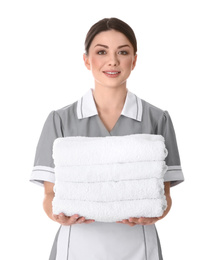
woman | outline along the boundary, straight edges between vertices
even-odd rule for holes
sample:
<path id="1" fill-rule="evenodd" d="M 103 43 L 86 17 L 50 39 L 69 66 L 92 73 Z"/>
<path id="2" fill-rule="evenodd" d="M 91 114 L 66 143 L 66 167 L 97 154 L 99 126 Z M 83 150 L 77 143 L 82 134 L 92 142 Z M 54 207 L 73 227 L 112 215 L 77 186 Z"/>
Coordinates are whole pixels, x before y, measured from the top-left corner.
<path id="1" fill-rule="evenodd" d="M 83 57 L 86 68 L 92 72 L 94 79 L 94 89 L 89 89 L 81 99 L 66 107 L 50 113 L 43 128 L 37 148 L 33 172 L 30 180 L 41 185 L 45 188 L 44 209 L 49 218 L 61 224 L 51 251 L 50 260 L 89 260 L 109 259 L 114 260 L 157 260 L 162 259 L 161 247 L 155 226 L 156 222 L 166 216 L 171 207 L 170 187 L 178 184 L 184 180 L 181 167 L 174 129 L 168 112 L 158 108 L 141 99 L 127 89 L 127 80 L 136 65 L 137 57 L 137 43 L 133 30 L 124 22 L 115 18 L 101 20 L 92 26 L 86 37 L 85 44 L 85 53 Z M 53 215 L 52 210 L 52 201 L 54 197 L 54 164 L 52 156 L 52 146 L 55 139 L 59 137 L 76 136 L 101 137 L 106 136 L 120 136 L 139 133 L 163 135 L 168 152 L 166 162 L 168 169 L 165 175 L 165 193 L 168 206 L 161 218 L 136 218 L 132 217 L 113 223 L 96 222 L 76 214 L 68 218 L 65 214 Z"/>

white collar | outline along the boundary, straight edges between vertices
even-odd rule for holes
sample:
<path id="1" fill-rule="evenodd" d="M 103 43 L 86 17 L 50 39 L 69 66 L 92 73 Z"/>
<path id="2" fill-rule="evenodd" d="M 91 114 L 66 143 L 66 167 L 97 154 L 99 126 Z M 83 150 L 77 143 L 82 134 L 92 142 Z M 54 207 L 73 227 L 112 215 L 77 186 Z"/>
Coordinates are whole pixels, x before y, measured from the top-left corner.
<path id="1" fill-rule="evenodd" d="M 122 110 L 121 115 L 140 121 L 142 120 L 142 103 L 140 98 L 139 98 L 134 94 L 128 90 L 127 89 L 127 94 L 123 109 Z M 98 114 L 93 95 L 91 87 L 78 101 L 77 104 L 77 113 L 78 119 L 81 119 L 93 116 Z"/>

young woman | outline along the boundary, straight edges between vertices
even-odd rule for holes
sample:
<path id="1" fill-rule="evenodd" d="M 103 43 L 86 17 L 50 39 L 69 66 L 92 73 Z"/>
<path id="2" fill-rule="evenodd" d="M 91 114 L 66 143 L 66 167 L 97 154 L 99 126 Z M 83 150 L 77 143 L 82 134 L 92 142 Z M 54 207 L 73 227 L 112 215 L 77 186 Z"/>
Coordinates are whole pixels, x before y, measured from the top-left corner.
<path id="1" fill-rule="evenodd" d="M 171 207 L 170 187 L 178 184 L 184 180 L 181 167 L 174 129 L 168 112 L 158 108 L 141 99 L 127 89 L 127 80 L 136 65 L 137 59 L 137 42 L 133 31 L 127 23 L 115 18 L 101 20 L 92 26 L 86 37 L 85 44 L 85 53 L 83 57 L 86 68 L 92 72 L 94 79 L 94 89 L 90 89 L 83 95 L 81 99 L 68 106 L 50 113 L 43 128 L 37 148 L 31 181 L 43 185 L 45 190 L 44 209 L 49 218 L 61 225 L 55 238 L 54 244 L 51 251 L 50 260 L 124 260 L 157 260 L 162 259 L 161 247 L 155 226 L 155 223 L 166 216 Z M 128 219 L 124 219 L 115 223 L 105 223 L 86 218 L 77 214 L 67 218 L 64 214 L 52 215 L 52 201 L 54 197 L 53 187 L 55 182 L 54 173 L 54 165 L 52 155 L 52 148 L 54 140 L 59 137 L 76 136 L 101 137 L 108 136 L 120 136 L 139 133 L 164 135 L 168 155 L 165 161 L 169 168 L 165 175 L 165 193 L 168 206 L 161 218 L 136 218 L 132 216 Z"/>

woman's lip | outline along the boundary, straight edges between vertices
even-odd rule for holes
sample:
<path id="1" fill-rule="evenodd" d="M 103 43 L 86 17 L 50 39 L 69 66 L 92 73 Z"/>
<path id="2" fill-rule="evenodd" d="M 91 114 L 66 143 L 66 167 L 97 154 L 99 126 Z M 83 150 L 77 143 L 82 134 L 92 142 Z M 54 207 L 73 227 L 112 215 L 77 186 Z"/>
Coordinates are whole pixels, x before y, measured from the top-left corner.
<path id="1" fill-rule="evenodd" d="M 109 77 L 113 78 L 118 77 L 121 72 L 120 71 L 112 70 L 110 71 L 103 71 L 104 74 L 108 77 Z"/>

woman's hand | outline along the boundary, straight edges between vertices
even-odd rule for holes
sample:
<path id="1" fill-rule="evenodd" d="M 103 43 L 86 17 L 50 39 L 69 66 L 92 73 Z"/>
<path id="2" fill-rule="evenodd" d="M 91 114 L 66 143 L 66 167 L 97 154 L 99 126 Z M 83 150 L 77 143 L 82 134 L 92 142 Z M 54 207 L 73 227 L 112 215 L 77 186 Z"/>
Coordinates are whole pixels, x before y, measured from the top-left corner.
<path id="1" fill-rule="evenodd" d="M 170 194 L 170 182 L 165 182 L 165 194 L 167 202 L 167 207 L 162 216 L 161 217 L 149 218 L 144 217 L 136 218 L 130 217 L 132 218 L 121 220 L 123 221 L 118 221 L 115 223 L 121 223 L 126 224 L 130 226 L 141 225 L 150 225 L 155 224 L 158 220 L 162 219 L 167 215 L 171 208 L 172 204 L 172 200 Z"/>
<path id="2" fill-rule="evenodd" d="M 70 216 L 65 216 L 65 214 L 61 213 L 58 215 L 53 214 L 52 207 L 52 202 L 55 195 L 54 190 L 53 192 L 54 183 L 46 182 L 45 180 L 44 184 L 45 196 L 44 195 L 43 207 L 46 213 L 50 219 L 57 222 L 62 225 L 68 225 L 85 223 L 87 224 L 96 221 L 92 219 L 88 219 L 86 220 L 84 216 L 79 217 L 78 213 L 74 215 L 69 217 Z"/>
<path id="3" fill-rule="evenodd" d="M 85 219 L 85 217 L 81 216 L 80 218 L 78 214 L 76 214 L 74 215 L 69 217 L 64 215 L 65 214 L 61 213 L 58 215 L 53 214 L 53 217 L 55 221 L 62 225 L 68 226 L 70 225 L 77 224 L 81 224 L 83 223 L 88 224 L 93 222 L 96 220 L 90 219 Z"/>
<path id="4" fill-rule="evenodd" d="M 132 218 L 121 220 L 123 221 L 118 221 L 115 223 L 119 223 L 128 224 L 129 226 L 142 225 L 151 225 L 155 223 L 160 219 L 156 217 L 157 218 L 148 218 L 144 217 L 138 218 L 134 218 L 130 217 Z"/>

